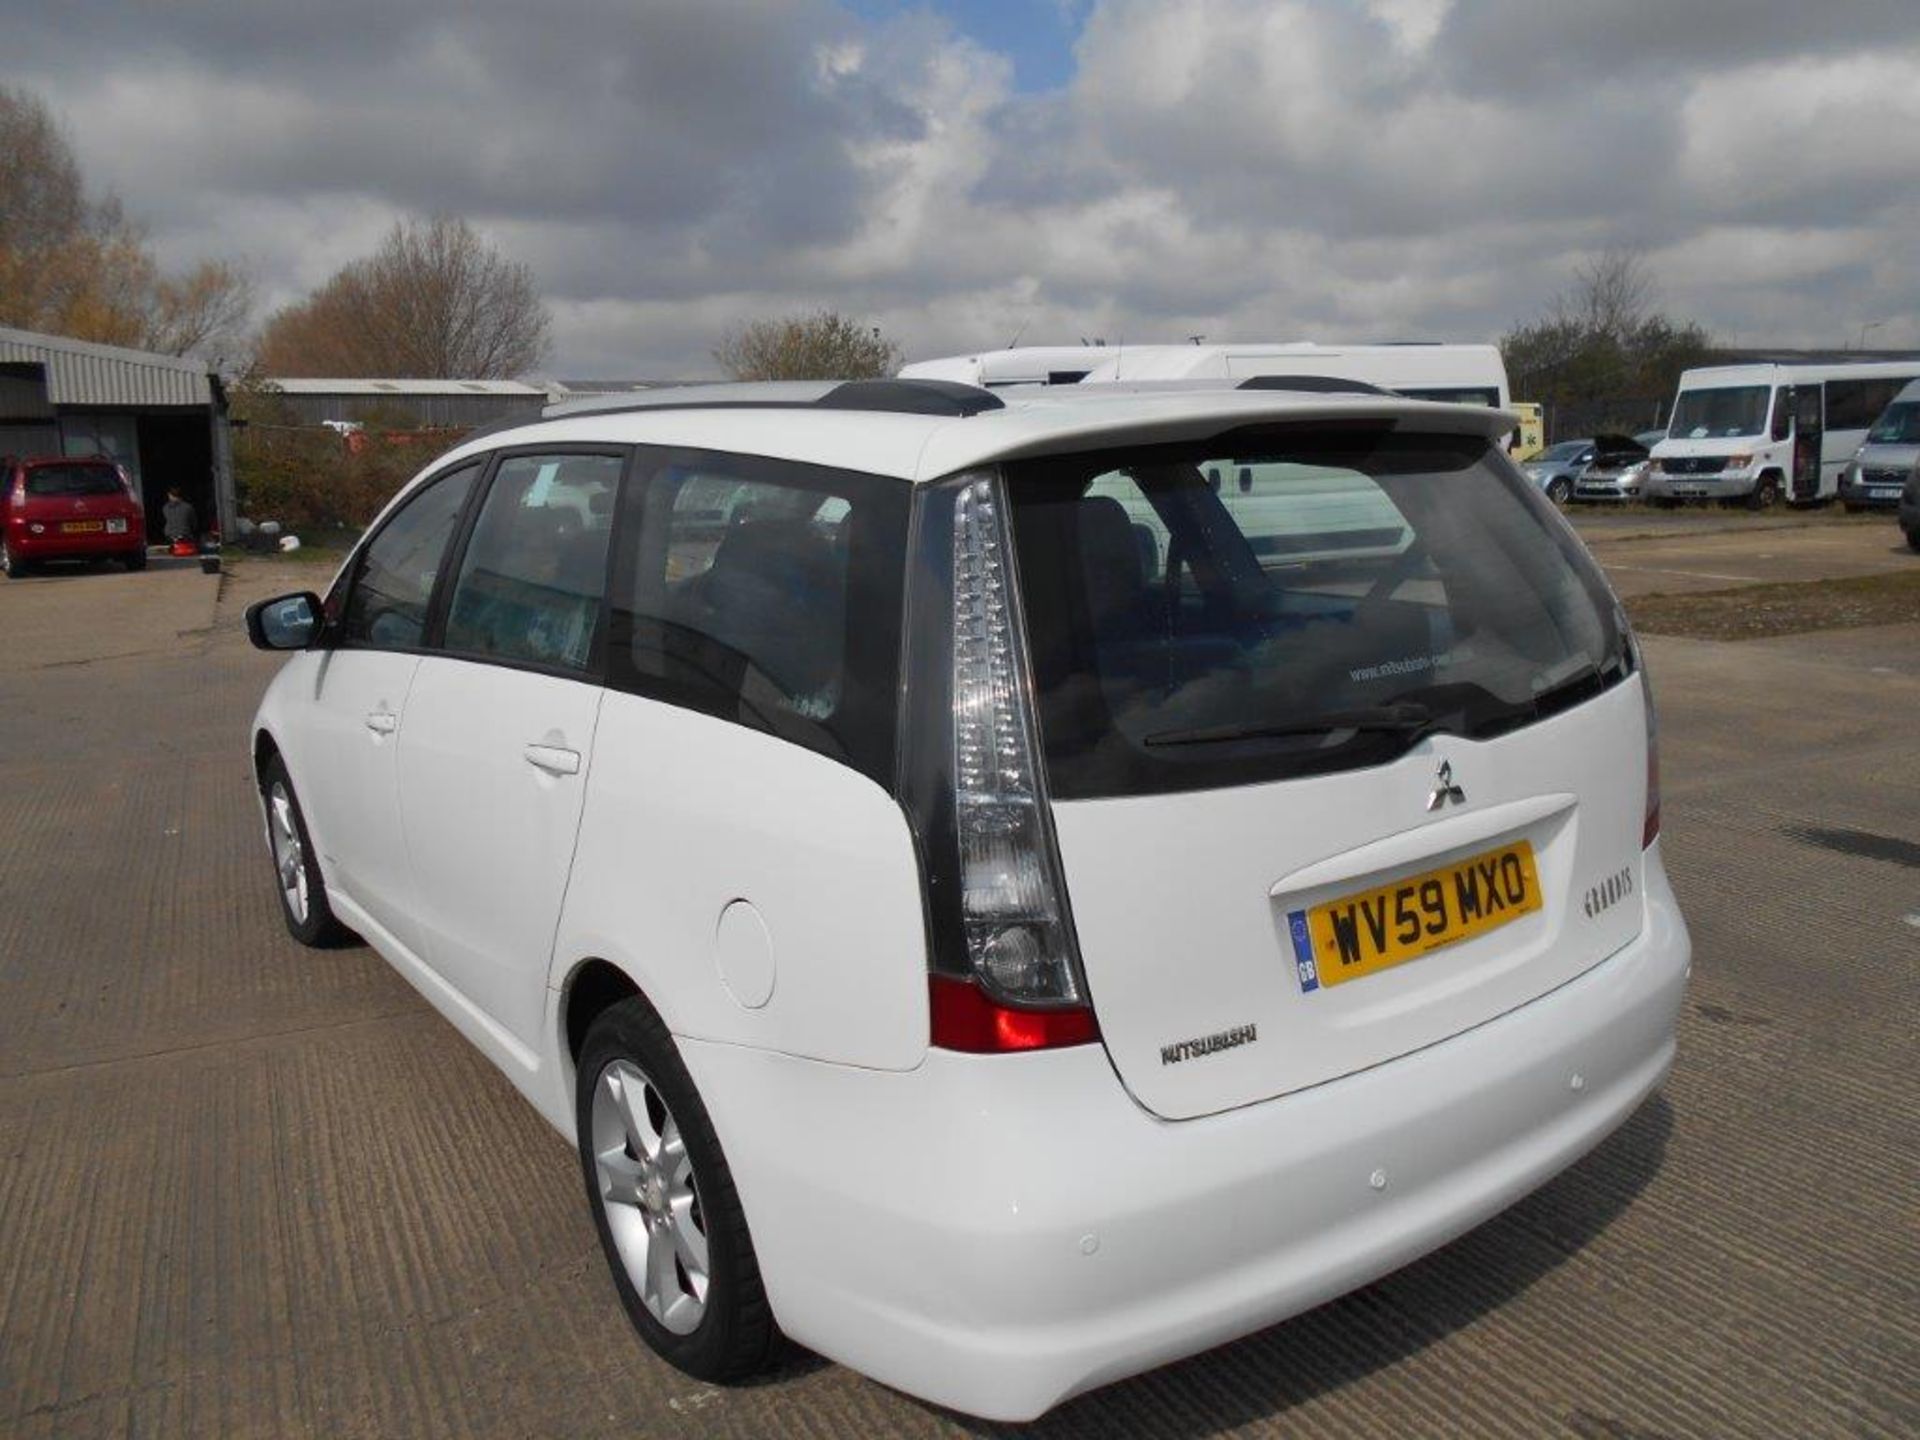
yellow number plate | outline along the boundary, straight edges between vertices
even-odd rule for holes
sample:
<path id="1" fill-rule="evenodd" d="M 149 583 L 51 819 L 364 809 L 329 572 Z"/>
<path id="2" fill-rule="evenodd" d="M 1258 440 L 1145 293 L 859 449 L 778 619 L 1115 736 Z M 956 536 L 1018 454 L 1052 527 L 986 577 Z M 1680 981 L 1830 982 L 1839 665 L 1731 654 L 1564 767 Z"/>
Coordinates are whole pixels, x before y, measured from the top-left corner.
<path id="1" fill-rule="evenodd" d="M 1543 903 L 1531 845 L 1524 841 L 1374 889 L 1289 913 L 1288 926 L 1302 992 L 1336 985 L 1410 961 L 1447 945 L 1481 935 L 1539 909 Z"/>
<path id="2" fill-rule="evenodd" d="M 64 533 L 86 533 L 103 531 L 105 527 L 105 522 L 98 520 L 62 522 L 60 529 Z"/>

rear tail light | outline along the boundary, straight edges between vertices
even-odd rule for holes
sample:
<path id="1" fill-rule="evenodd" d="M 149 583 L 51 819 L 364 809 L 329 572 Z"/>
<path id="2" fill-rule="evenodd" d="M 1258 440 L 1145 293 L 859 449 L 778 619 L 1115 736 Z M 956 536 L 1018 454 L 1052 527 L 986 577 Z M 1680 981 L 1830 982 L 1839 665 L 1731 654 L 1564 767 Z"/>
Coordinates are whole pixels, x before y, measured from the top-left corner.
<path id="1" fill-rule="evenodd" d="M 1643 826 L 1643 849 L 1650 847 L 1659 834 L 1661 821 L 1660 777 L 1657 729 L 1657 714 L 1649 678 L 1641 655 L 1636 644 L 1637 667 L 1641 684 L 1646 721 L 1646 801 Z"/>
<path id="2" fill-rule="evenodd" d="M 1066 939 L 1036 772 L 1036 748 L 1012 593 L 1012 558 L 997 481 L 982 477 L 963 486 L 956 498 L 954 530 L 953 728 L 956 827 L 960 856 L 962 917 L 971 965 L 1004 997 L 1017 1001 L 1055 1003 L 1082 998 Z"/>
<path id="3" fill-rule="evenodd" d="M 920 561 L 914 625 L 918 665 L 906 700 L 908 749 L 901 791 L 920 833 L 932 935 L 932 1042 L 938 1047 L 974 1052 L 1014 1051 L 1086 1043 L 1099 1037 L 1078 964 L 1045 794 L 1030 692 L 1010 531 L 1002 482 L 993 475 L 973 475 L 923 493 L 917 551 Z"/>

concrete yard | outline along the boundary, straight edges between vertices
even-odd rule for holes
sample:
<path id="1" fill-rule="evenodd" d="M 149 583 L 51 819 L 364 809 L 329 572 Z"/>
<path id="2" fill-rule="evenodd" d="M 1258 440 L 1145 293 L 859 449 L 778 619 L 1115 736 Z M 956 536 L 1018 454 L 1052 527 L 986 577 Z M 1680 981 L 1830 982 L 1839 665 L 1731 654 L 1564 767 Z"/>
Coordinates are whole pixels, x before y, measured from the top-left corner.
<path id="1" fill-rule="evenodd" d="M 497 1074 L 370 949 L 305 952 L 284 935 L 250 786 L 245 723 L 277 661 L 246 648 L 239 615 L 247 599 L 324 582 L 322 567 L 246 559 L 217 581 L 187 570 L 53 575 L 0 588 L 0 1436 L 705 1436 L 995 1433 L 802 1353 L 760 1384 L 718 1391 L 665 1368 L 632 1335 L 604 1271 L 571 1153 Z M 1920 630 L 1908 625 L 1747 642 L 1647 641 L 1662 714 L 1666 854 L 1697 948 L 1672 1081 L 1587 1160 L 1476 1232 L 1366 1290 L 1225 1348 L 1070 1402 L 1035 1429 L 1056 1436 L 1542 1437 L 1914 1436 L 1920 1428 Z M 1586 526 L 1618 582 L 1637 593 L 1919 564 L 1890 523 L 1707 527 L 1636 539 Z"/>

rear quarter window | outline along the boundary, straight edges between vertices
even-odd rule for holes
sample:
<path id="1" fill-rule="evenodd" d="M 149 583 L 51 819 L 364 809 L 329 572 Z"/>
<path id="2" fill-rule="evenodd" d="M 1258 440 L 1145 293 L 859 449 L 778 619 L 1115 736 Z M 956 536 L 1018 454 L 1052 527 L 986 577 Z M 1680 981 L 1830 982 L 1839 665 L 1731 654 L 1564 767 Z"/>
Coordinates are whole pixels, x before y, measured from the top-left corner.
<path id="1" fill-rule="evenodd" d="M 608 683 L 769 733 L 840 761 L 889 786 L 892 782 L 910 487 L 901 481 L 797 463 L 708 451 L 642 451 L 625 504 L 622 551 L 616 558 L 608 649 Z"/>

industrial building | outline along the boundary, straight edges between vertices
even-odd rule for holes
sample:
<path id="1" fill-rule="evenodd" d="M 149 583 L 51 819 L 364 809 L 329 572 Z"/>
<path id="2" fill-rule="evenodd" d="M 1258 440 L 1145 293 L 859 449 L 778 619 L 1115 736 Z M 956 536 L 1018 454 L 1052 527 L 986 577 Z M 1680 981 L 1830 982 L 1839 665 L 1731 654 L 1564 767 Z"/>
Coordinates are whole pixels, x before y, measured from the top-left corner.
<path id="1" fill-rule="evenodd" d="M 296 425 L 388 421 L 419 428 L 469 429 L 518 416 L 536 418 L 549 400 L 545 388 L 517 381 L 404 378 L 322 378 L 268 377 L 262 385 L 278 392 L 282 413 Z"/>
<path id="2" fill-rule="evenodd" d="M 217 518 L 224 532 L 231 533 L 235 510 L 225 391 L 218 376 L 200 361 L 0 327 L 0 455 L 105 455 L 125 467 L 139 488 L 146 510 L 149 535 L 161 534 L 160 512 L 169 488 L 178 487 L 208 524 Z"/>

